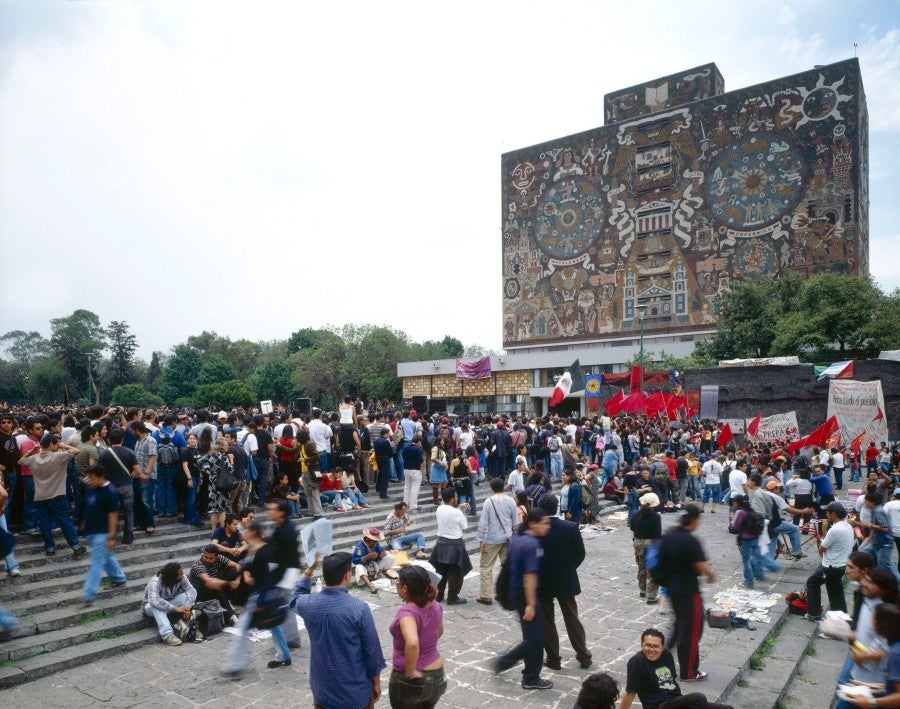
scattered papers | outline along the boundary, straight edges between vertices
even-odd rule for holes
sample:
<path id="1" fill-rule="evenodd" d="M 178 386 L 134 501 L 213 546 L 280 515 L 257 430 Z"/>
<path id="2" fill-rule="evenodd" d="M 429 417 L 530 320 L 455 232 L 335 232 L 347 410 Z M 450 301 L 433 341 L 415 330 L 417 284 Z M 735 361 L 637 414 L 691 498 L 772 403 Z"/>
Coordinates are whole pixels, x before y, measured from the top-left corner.
<path id="1" fill-rule="evenodd" d="M 849 701 L 851 699 L 857 697 L 872 698 L 873 694 L 872 689 L 867 685 L 860 685 L 842 684 L 838 686 L 836 694 L 837 694 L 838 698 Z"/>
<path id="2" fill-rule="evenodd" d="M 715 594 L 714 599 L 718 607 L 723 610 L 735 612 L 735 617 L 757 622 L 770 623 L 769 610 L 782 600 L 782 596 L 778 594 L 733 587 Z"/>
<path id="3" fill-rule="evenodd" d="M 259 642 L 271 639 L 271 630 L 250 629 L 248 633 L 248 639 L 254 642 Z M 241 636 L 240 628 L 232 627 L 227 627 L 222 630 L 222 632 L 237 636 Z"/>
<path id="4" fill-rule="evenodd" d="M 315 555 L 318 551 L 322 558 L 332 553 L 333 528 L 331 520 L 327 518 L 321 518 L 306 526 L 301 531 L 301 541 L 305 556 L 307 565 L 311 565 L 315 559 Z"/>

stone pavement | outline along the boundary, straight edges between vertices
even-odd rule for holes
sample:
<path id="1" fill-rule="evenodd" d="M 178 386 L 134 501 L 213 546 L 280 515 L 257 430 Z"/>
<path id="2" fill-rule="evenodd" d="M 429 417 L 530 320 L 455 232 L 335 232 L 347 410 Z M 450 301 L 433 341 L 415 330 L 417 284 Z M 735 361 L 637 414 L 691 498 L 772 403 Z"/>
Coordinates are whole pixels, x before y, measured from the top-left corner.
<path id="1" fill-rule="evenodd" d="M 646 604 L 638 597 L 630 531 L 615 516 L 604 521 L 613 531 L 585 541 L 588 557 L 580 571 L 583 592 L 578 601 L 595 665 L 589 671 L 579 669 L 558 613 L 563 670 L 543 672 L 555 685 L 548 691 L 522 691 L 518 668 L 495 677 L 488 667 L 491 658 L 520 639 L 518 624 L 512 613 L 474 603 L 478 579 L 467 579 L 462 592 L 470 601 L 466 606 L 445 607 L 445 632 L 440 647 L 448 673 L 448 690 L 439 705 L 446 707 L 572 707 L 582 680 L 593 671 L 608 671 L 623 685 L 626 659 L 637 651 L 641 631 L 654 625 L 668 634 L 672 615 Z M 46 677 L 0 692 L 0 704 L 18 709 L 57 707 L 75 708 L 103 705 L 118 707 L 191 707 L 205 705 L 288 707 L 312 705 L 308 681 L 309 653 L 305 631 L 303 648 L 294 651 L 292 667 L 268 670 L 264 663 L 274 655 L 270 641 L 252 643 L 252 669 L 239 680 L 225 680 L 216 673 L 234 639 L 225 633 L 199 645 L 187 644 L 176 648 L 155 644 Z M 769 627 L 761 623 L 755 632 L 744 630 L 727 631 L 705 628 L 701 649 L 701 667 L 711 674 L 708 682 L 685 686 L 685 691 L 704 691 L 711 699 L 728 694 L 745 671 L 750 656 L 763 640 Z M 718 577 L 716 583 L 703 589 L 705 602 L 712 603 L 714 591 L 739 585 L 742 580 L 739 554 L 732 535 L 727 533 L 727 515 L 721 508 L 716 515 L 705 514 L 698 532 Z M 757 585 L 757 589 L 780 592 L 800 588 L 819 557 L 808 544 L 809 558 L 785 564 L 785 569 Z M 353 589 L 360 598 L 372 602 L 385 656 L 390 663 L 390 637 L 387 628 L 401 602 L 391 591 L 375 596 Z M 677 515 L 663 515 L 664 527 L 675 523 Z M 784 604 L 777 605 L 772 620 L 779 618 Z M 390 669 L 381 676 L 385 693 Z M 386 695 L 377 706 L 389 706 Z M 785 684 L 791 668 L 784 667 Z"/>

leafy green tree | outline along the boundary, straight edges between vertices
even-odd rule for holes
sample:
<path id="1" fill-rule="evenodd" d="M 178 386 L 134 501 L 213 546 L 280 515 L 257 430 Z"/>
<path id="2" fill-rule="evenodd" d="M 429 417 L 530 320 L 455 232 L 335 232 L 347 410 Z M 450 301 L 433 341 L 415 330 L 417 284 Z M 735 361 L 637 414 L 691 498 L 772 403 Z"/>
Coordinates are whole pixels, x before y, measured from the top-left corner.
<path id="1" fill-rule="evenodd" d="M 336 334 L 330 330 L 326 329 L 303 328 L 291 334 L 285 344 L 286 351 L 288 355 L 304 349 L 309 349 L 317 347 L 323 338 L 329 339 Z"/>
<path id="2" fill-rule="evenodd" d="M 658 351 L 645 349 L 644 356 L 644 365 L 645 371 L 682 371 L 694 369 L 699 369 L 717 366 L 717 361 L 707 356 L 694 353 L 687 357 L 677 357 L 663 350 Z M 624 363 L 626 371 L 640 363 L 640 358 L 638 354 Z"/>
<path id="3" fill-rule="evenodd" d="M 212 407 L 226 410 L 232 407 L 239 406 L 247 408 L 255 404 L 256 400 L 254 393 L 245 383 L 238 380 L 233 380 L 224 382 L 202 385 L 197 388 L 192 397 L 193 405 L 197 407 Z"/>
<path id="4" fill-rule="evenodd" d="M 291 368 L 284 357 L 275 357 L 262 363 L 250 379 L 249 385 L 258 395 L 261 400 L 272 400 L 273 402 L 286 404 L 293 399 L 294 387 L 291 380 Z"/>
<path id="5" fill-rule="evenodd" d="M 352 355 L 348 355 L 347 361 L 353 368 L 345 373 L 348 380 L 347 393 L 351 395 L 359 395 L 365 398 L 384 398 L 399 399 L 402 393 L 402 384 L 397 375 L 397 363 L 405 360 L 409 353 L 409 345 L 405 334 L 386 327 L 373 327 L 368 330 L 354 346 Z"/>
<path id="6" fill-rule="evenodd" d="M 100 354 L 106 347 L 107 333 L 96 313 L 78 308 L 70 316 L 52 319 L 50 345 L 52 353 L 60 362 L 78 392 L 86 391 L 88 387 L 88 367 L 98 363 Z"/>
<path id="7" fill-rule="evenodd" d="M 36 331 L 27 332 L 20 330 L 14 330 L 0 336 L 0 342 L 9 357 L 10 363 L 16 366 L 21 376 L 26 377 L 34 365 L 50 355 L 50 342 Z"/>
<path id="8" fill-rule="evenodd" d="M 196 388 L 201 368 L 201 355 L 198 350 L 186 344 L 181 344 L 175 346 L 163 372 L 160 393 L 166 402 L 173 403 L 179 398 L 192 396 Z"/>
<path id="9" fill-rule="evenodd" d="M 293 370 L 292 381 L 300 396 L 309 397 L 320 406 L 324 408 L 334 408 L 343 390 L 342 366 L 346 355 L 346 350 L 343 340 L 333 333 L 329 333 L 330 337 L 322 337 L 316 346 L 300 350 L 289 356 L 289 364 Z"/>
<path id="10" fill-rule="evenodd" d="M 73 391 L 71 386 L 67 386 L 70 380 L 66 371 L 57 359 L 46 359 L 36 364 L 32 369 L 28 384 L 29 393 L 34 401 L 42 403 L 53 403 L 64 402 L 67 394 L 73 401 L 81 399 L 83 392 Z"/>
<path id="11" fill-rule="evenodd" d="M 124 407 L 138 407 L 142 408 L 147 407 L 159 408 L 165 404 L 162 398 L 146 390 L 141 384 L 132 383 L 117 386 L 112 392 L 110 398 L 111 404 Z"/>
<path id="12" fill-rule="evenodd" d="M 27 385 L 27 380 L 23 379 L 19 372 L 19 367 L 15 363 L 0 359 L 0 402 L 12 404 L 20 404 L 26 402 L 29 396 Z"/>
<path id="13" fill-rule="evenodd" d="M 445 358 L 461 358 L 464 352 L 464 347 L 461 341 L 449 335 L 446 335 L 441 342 L 440 345 Z"/>
<path id="14" fill-rule="evenodd" d="M 148 369 L 146 375 L 146 384 L 149 391 L 153 393 L 159 392 L 162 383 L 163 365 L 163 354 L 158 351 L 153 351 Z"/>
<path id="15" fill-rule="evenodd" d="M 200 369 L 198 380 L 198 385 L 214 384 L 232 380 L 238 378 L 233 368 L 222 355 L 214 354 L 203 359 Z"/>
<path id="16" fill-rule="evenodd" d="M 135 370 L 134 355 L 137 348 L 137 341 L 135 335 L 131 333 L 129 325 L 123 321 L 111 321 L 106 331 L 109 343 L 110 357 L 107 367 L 107 385 L 111 389 L 135 381 Z"/>
<path id="17" fill-rule="evenodd" d="M 245 339 L 234 341 L 227 337 L 221 336 L 214 332 L 205 331 L 198 335 L 189 337 L 187 341 L 188 345 L 197 349 L 201 352 L 204 360 L 215 355 L 222 357 L 233 369 L 237 378 L 247 379 L 257 367 L 262 347 L 258 344 Z"/>

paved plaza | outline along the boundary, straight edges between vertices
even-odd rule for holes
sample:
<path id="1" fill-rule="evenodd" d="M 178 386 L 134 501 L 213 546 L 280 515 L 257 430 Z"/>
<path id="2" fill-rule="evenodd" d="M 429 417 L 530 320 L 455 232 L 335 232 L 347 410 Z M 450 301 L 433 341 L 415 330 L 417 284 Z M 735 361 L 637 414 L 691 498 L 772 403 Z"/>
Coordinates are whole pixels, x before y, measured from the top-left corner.
<path id="1" fill-rule="evenodd" d="M 448 690 L 439 704 L 445 707 L 573 707 L 582 679 L 595 670 L 609 671 L 623 686 L 626 660 L 638 649 L 640 631 L 655 625 L 667 633 L 673 617 L 638 598 L 630 530 L 615 516 L 603 520 L 613 530 L 586 541 L 587 558 L 580 572 L 583 593 L 577 599 L 595 664 L 589 671 L 579 669 L 558 613 L 563 670 L 543 672 L 555 685 L 548 691 L 523 691 L 518 667 L 496 677 L 489 668 L 491 658 L 520 639 L 515 614 L 474 603 L 478 579 L 466 579 L 462 595 L 470 600 L 466 606 L 445 607 L 445 633 L 440 645 L 448 676 Z M 264 706 L 270 708 L 313 705 L 308 679 L 309 661 L 308 639 L 303 632 L 304 647 L 294 651 L 291 668 L 269 670 L 264 664 L 274 656 L 271 641 L 252 643 L 252 668 L 239 680 L 223 679 L 217 672 L 235 638 L 223 633 L 202 644 L 187 644 L 174 648 L 156 644 L 59 673 L 0 692 L 0 704 L 18 709 L 97 706 L 126 707 Z M 701 667 L 711 675 L 706 683 L 684 687 L 716 697 L 735 679 L 768 628 L 761 624 L 757 631 L 705 629 L 701 649 Z M 727 512 L 721 508 L 716 515 L 704 514 L 698 533 L 718 577 L 715 584 L 703 588 L 705 602 L 711 603 L 714 591 L 740 585 L 742 578 L 734 537 L 727 532 Z M 374 596 L 356 589 L 350 592 L 372 604 L 385 656 L 390 665 L 390 636 L 387 628 L 401 602 L 393 592 L 382 592 Z M 809 543 L 810 558 L 787 563 L 785 569 L 757 586 L 757 590 L 800 588 L 819 558 Z M 663 515 L 664 527 L 675 523 L 677 515 Z M 381 677 L 386 696 L 389 669 Z M 385 695 L 377 706 L 389 706 Z"/>

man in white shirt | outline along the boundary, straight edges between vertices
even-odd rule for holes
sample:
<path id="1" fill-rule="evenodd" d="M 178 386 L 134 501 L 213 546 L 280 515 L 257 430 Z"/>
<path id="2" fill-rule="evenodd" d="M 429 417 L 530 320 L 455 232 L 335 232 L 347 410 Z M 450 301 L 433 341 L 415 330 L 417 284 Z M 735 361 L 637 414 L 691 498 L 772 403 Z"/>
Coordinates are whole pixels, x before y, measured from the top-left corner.
<path id="1" fill-rule="evenodd" d="M 449 487 L 442 491 L 443 504 L 436 509 L 437 531 L 437 540 L 428 561 L 442 577 L 438 585 L 437 601 L 443 602 L 445 590 L 447 591 L 447 605 L 466 604 L 466 599 L 459 597 L 464 578 L 473 568 L 467 552 L 463 536 L 468 524 L 465 512 L 470 508 L 466 502 L 458 506 L 458 497 L 454 487 Z"/>
<path id="2" fill-rule="evenodd" d="M 719 461 L 719 453 L 713 453 L 711 458 L 703 464 L 701 471 L 704 476 L 704 483 L 703 500 L 701 504 L 701 512 L 705 512 L 706 503 L 712 496 L 712 503 L 711 512 L 715 513 L 716 509 L 716 505 L 721 495 L 721 476 L 723 472 L 723 467 Z"/>
<path id="3" fill-rule="evenodd" d="M 884 505 L 884 510 L 887 514 L 890 522 L 890 529 L 891 533 L 894 538 L 896 548 L 900 553 L 900 487 L 893 489 L 892 499 Z"/>
<path id="4" fill-rule="evenodd" d="M 828 531 L 818 548 L 822 559 L 820 567 L 806 581 L 808 612 L 805 616 L 808 620 L 817 621 L 821 619 L 821 585 L 825 585 L 829 600 L 829 610 L 847 612 L 847 608 L 842 581 L 845 572 L 847 560 L 853 549 L 854 538 L 853 529 L 846 520 L 847 513 L 842 504 L 838 502 L 831 502 L 825 508 L 829 526 Z"/>
<path id="5" fill-rule="evenodd" d="M 320 467 L 323 473 L 330 471 L 333 466 L 332 453 L 332 429 L 322 421 L 322 411 L 315 407 L 312 412 L 312 417 L 308 427 L 311 440 L 315 444 L 319 457 Z"/>
<path id="6" fill-rule="evenodd" d="M 518 461 L 515 470 L 511 471 L 507 479 L 506 490 L 511 491 L 514 497 L 517 492 L 525 490 L 526 475 L 530 474 L 525 461 Z"/>
<path id="7" fill-rule="evenodd" d="M 838 448 L 831 448 L 831 464 L 834 475 L 835 487 L 837 490 L 841 490 L 843 485 L 843 476 L 845 467 L 845 463 L 843 454 Z"/>
<path id="8" fill-rule="evenodd" d="M 476 538 L 479 544 L 481 554 L 480 561 L 480 589 L 475 601 L 484 605 L 493 605 L 493 569 L 497 560 L 505 558 L 509 542 L 518 523 L 518 516 L 516 503 L 504 493 L 502 478 L 492 478 L 490 484 L 493 495 L 482 504 L 482 515 L 477 529 Z"/>
<path id="9" fill-rule="evenodd" d="M 746 472 L 748 467 L 746 462 L 740 461 L 735 464 L 735 468 L 729 473 L 729 484 L 731 496 L 740 495 L 747 495 L 747 490 L 746 486 L 747 482 L 747 476 Z"/>

